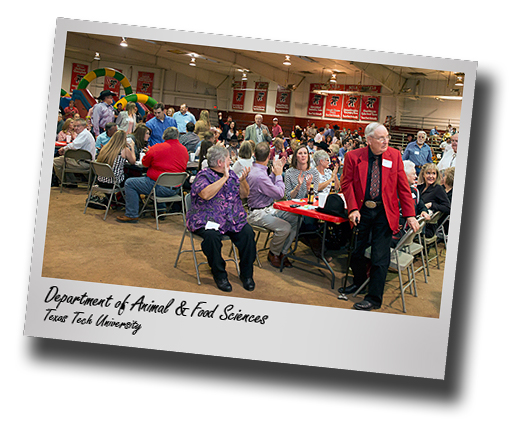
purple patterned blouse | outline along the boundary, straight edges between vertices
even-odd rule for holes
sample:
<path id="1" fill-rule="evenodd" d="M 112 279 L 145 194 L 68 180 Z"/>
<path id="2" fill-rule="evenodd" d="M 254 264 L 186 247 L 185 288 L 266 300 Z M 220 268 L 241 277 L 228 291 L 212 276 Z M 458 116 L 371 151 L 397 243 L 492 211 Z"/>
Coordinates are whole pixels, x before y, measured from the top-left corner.
<path id="1" fill-rule="evenodd" d="M 195 231 L 205 227 L 206 223 L 210 221 L 220 224 L 219 232 L 223 234 L 230 232 L 239 232 L 247 223 L 246 213 L 243 207 L 239 194 L 239 178 L 231 169 L 229 178 L 221 189 L 214 197 L 209 200 L 204 200 L 198 195 L 202 190 L 213 183 L 219 180 L 222 176 L 210 168 L 202 169 L 197 175 L 190 190 L 191 200 L 191 206 L 187 214 L 187 226 L 190 231 Z"/>

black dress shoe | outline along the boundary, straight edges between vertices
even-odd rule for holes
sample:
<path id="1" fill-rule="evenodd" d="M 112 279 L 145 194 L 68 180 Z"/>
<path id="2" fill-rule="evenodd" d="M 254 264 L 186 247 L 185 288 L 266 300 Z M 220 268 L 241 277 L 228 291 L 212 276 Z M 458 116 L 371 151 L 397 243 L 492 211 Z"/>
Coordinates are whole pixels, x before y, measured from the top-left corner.
<path id="1" fill-rule="evenodd" d="M 216 279 L 214 278 L 216 284 L 218 288 L 222 291 L 226 292 L 230 292 L 232 291 L 232 287 L 230 283 L 227 278 L 220 279 Z"/>
<path id="2" fill-rule="evenodd" d="M 245 279 L 241 277 L 240 279 L 242 280 L 243 285 L 244 289 L 248 290 L 249 291 L 253 291 L 255 288 L 255 283 L 253 279 L 254 278 L 247 278 Z"/>
<path id="3" fill-rule="evenodd" d="M 354 284 L 344 288 L 345 287 L 340 287 L 338 291 L 341 294 L 352 294 L 356 292 L 360 287 L 360 286 Z M 365 289 L 367 287 L 364 287 L 364 289 L 358 294 L 365 294 Z"/>
<path id="4" fill-rule="evenodd" d="M 360 302 L 354 304 L 354 308 L 358 310 L 368 311 L 376 309 L 378 309 L 382 306 L 381 305 L 375 304 L 369 301 L 364 300 Z"/>

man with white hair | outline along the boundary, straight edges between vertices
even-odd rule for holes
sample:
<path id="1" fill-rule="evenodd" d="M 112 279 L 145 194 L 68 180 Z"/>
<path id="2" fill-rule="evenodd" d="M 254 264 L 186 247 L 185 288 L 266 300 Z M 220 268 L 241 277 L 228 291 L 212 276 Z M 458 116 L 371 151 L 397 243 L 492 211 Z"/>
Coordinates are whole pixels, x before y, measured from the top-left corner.
<path id="1" fill-rule="evenodd" d="M 438 170 L 442 172 L 447 168 L 451 167 L 455 167 L 456 158 L 458 145 L 458 133 L 451 136 L 451 150 L 446 151 L 437 166 Z"/>
<path id="2" fill-rule="evenodd" d="M 419 175 L 419 173 L 424 164 L 428 163 L 432 163 L 432 151 L 429 145 L 425 142 L 427 138 L 427 135 L 425 131 L 419 131 L 417 134 L 416 140 L 408 144 L 403 154 L 402 159 L 407 160 L 414 162 L 416 169 L 417 174 Z"/>
<path id="3" fill-rule="evenodd" d="M 363 301 L 354 304 L 354 309 L 367 311 L 381 307 L 386 277 L 390 261 L 390 245 L 393 234 L 399 230 L 400 209 L 409 227 L 416 231 L 420 228 L 415 216 L 414 203 L 402 160 L 399 151 L 389 147 L 389 131 L 381 123 L 371 123 L 366 127 L 365 134 L 368 147 L 356 149 L 346 153 L 341 181 L 341 190 L 346 200 L 349 220 L 352 226 L 358 226 L 357 245 L 351 256 L 351 266 L 354 276 L 354 284 L 338 291 L 342 293 L 354 293 L 367 280 L 367 263 L 364 255 L 367 247 L 371 245 L 371 263 L 369 289 Z"/>
<path id="4" fill-rule="evenodd" d="M 255 124 L 250 125 L 246 127 L 244 140 L 252 140 L 257 144 L 264 141 L 268 143 L 272 142 L 272 137 L 267 127 L 263 123 L 263 117 L 260 113 L 255 116 Z"/>

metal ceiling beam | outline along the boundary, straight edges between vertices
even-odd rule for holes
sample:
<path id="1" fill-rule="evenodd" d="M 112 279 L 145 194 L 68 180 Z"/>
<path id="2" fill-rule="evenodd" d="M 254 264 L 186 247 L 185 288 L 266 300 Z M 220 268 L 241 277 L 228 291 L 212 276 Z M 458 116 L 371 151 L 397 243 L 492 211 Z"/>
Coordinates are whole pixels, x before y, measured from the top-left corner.
<path id="1" fill-rule="evenodd" d="M 389 91 L 395 94 L 399 94 L 405 82 L 405 79 L 401 75 L 390 69 L 382 65 L 378 64 L 373 64 L 357 62 L 353 62 L 353 65 L 362 71 L 368 76 L 376 80 L 384 87 Z"/>

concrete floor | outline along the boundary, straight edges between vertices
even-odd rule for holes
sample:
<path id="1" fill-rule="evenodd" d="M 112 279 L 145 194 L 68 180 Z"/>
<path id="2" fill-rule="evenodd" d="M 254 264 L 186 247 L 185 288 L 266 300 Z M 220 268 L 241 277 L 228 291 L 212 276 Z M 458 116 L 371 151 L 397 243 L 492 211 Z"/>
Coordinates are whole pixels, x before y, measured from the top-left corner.
<path id="1" fill-rule="evenodd" d="M 42 276 L 98 283 L 104 283 L 217 295 L 227 295 L 216 288 L 207 264 L 200 266 L 201 287 L 197 283 L 192 255 L 188 253 L 181 255 L 176 269 L 174 265 L 184 227 L 181 216 L 168 217 L 159 224 L 160 229 L 156 230 L 155 219 L 149 215 L 136 224 L 118 223 L 114 218 L 124 212 L 111 210 L 104 222 L 104 211 L 90 208 L 83 214 L 87 194 L 86 188 L 64 188 L 61 194 L 57 186 L 51 189 Z M 331 289 L 329 272 L 301 262 L 293 261 L 294 267 L 280 272 L 267 263 L 265 251 L 260 253 L 262 269 L 255 262 L 254 277 L 256 288 L 253 292 L 246 291 L 238 278 L 234 264 L 228 263 L 227 267 L 229 279 L 233 286 L 231 296 L 236 297 L 349 309 L 353 311 L 352 304 L 363 299 L 359 296 L 344 301 L 337 298 L 346 263 L 346 252 L 328 252 L 333 258 L 331 264 L 337 275 L 335 289 Z M 435 260 L 431 263 L 430 276 L 425 284 L 422 272 L 417 275 L 418 298 L 406 293 L 407 315 L 439 318 L 445 255 L 444 249 L 441 256 L 441 269 L 437 269 Z M 388 313 L 403 314 L 397 271 L 393 271 L 388 274 L 382 308 L 376 311 Z M 300 244 L 297 254 L 315 259 L 308 248 Z M 231 246 L 226 241 L 223 251 L 227 255 Z M 258 248 L 262 248 L 265 237 L 261 237 Z M 206 260 L 201 252 L 199 258 Z"/>

